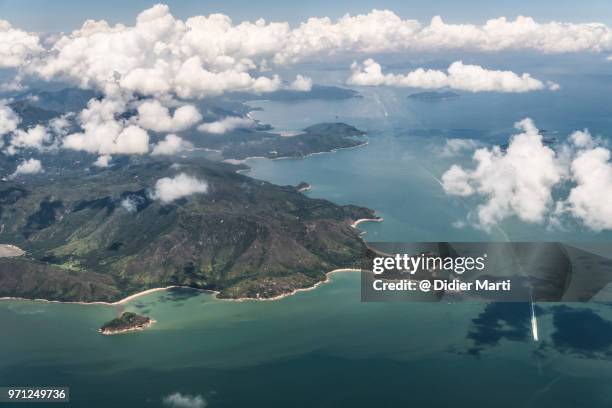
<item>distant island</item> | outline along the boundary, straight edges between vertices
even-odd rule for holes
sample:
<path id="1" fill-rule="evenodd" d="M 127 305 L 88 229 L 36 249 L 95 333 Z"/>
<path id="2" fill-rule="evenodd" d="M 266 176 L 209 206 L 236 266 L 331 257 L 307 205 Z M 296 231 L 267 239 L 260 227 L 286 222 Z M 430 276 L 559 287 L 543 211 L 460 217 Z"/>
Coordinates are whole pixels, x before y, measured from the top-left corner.
<path id="1" fill-rule="evenodd" d="M 238 129 L 232 132 L 220 135 L 209 134 L 203 137 L 200 133 L 194 136 L 188 135 L 188 140 L 198 147 L 221 151 L 224 159 L 241 160 L 251 157 L 264 157 L 272 159 L 279 158 L 299 158 L 315 153 L 330 152 L 339 149 L 355 147 L 366 143 L 365 133 L 350 125 L 339 122 L 315 124 L 304 129 L 299 133 L 290 137 L 284 137 L 272 132 L 255 131 L 251 129 Z"/>
<path id="2" fill-rule="evenodd" d="M 194 128 L 181 132 L 181 137 L 187 140 L 197 148 L 219 152 L 224 160 L 241 160 L 251 157 L 281 158 L 302 157 L 315 153 L 328 152 L 344 148 L 355 147 L 366 143 L 365 132 L 345 123 L 335 122 L 314 124 L 289 137 L 285 137 L 278 133 L 269 125 L 256 122 L 252 127 L 232 129 L 223 134 L 204 133 Z M 278 91 L 259 96 L 242 92 L 232 94 L 226 97 L 212 97 L 197 103 L 198 110 L 203 113 L 204 122 L 213 122 L 229 117 L 247 118 L 250 111 L 259 109 L 246 105 L 247 100 L 268 99 L 283 101 L 315 99 L 338 100 L 358 97 L 357 92 L 344 88 L 314 85 L 309 92 L 285 90 Z M 95 93 L 74 88 L 67 88 L 57 91 L 30 91 L 17 96 L 9 106 L 22 118 L 20 125 L 21 129 L 47 122 L 64 114 L 68 111 L 77 112 L 85 107 L 90 98 L 96 97 Z M 65 164 L 86 161 L 88 157 L 80 152 L 64 152 L 56 157 L 60 160 L 68 158 Z M 151 143 L 156 143 L 165 138 L 166 134 L 151 132 Z M 14 169 L 14 164 L 9 161 L 5 167 L 0 159 L 0 171 Z M 126 118 L 135 115 L 134 111 L 126 112 Z M 79 131 L 78 127 L 73 127 L 71 131 Z"/>
<path id="3" fill-rule="evenodd" d="M 285 89 L 263 94 L 235 93 L 230 96 L 241 101 L 250 100 L 264 100 L 288 102 L 310 100 L 316 99 L 325 100 L 341 100 L 353 98 L 360 98 L 359 93 L 351 89 L 334 86 L 315 85 L 308 91 L 298 91 Z"/>
<path id="4" fill-rule="evenodd" d="M 448 91 L 443 92 L 429 91 L 414 93 L 408 96 L 410 98 L 420 100 L 426 100 L 430 101 L 437 100 L 443 100 L 459 98 L 461 96 L 456 93 Z"/>
<path id="5" fill-rule="evenodd" d="M 106 335 L 112 335 L 134 331 L 144 330 L 156 322 L 156 321 L 148 317 L 129 312 L 124 312 L 118 317 L 104 324 L 99 330 L 100 333 Z"/>

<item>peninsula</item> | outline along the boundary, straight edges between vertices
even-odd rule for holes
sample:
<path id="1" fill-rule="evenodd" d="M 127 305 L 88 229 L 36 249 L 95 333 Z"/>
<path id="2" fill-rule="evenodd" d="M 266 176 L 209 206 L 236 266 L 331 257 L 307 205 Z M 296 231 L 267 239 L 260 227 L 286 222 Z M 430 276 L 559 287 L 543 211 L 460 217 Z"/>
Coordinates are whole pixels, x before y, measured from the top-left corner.
<path id="1" fill-rule="evenodd" d="M 0 223 L 5 224 L 0 234 L 0 241 L 18 246 L 26 252 L 25 256 L 0 258 L 0 296 L 75 302 L 114 302 L 136 293 L 159 287 L 180 286 L 217 291 L 220 298 L 271 298 L 313 285 L 326 279 L 325 273 L 336 269 L 358 267 L 363 252 L 367 247 L 360 237 L 360 232 L 351 226 L 356 220 L 377 218 L 371 209 L 350 205 L 338 205 L 326 200 L 310 198 L 294 186 L 279 186 L 236 173 L 238 166 L 201 159 L 183 159 L 167 160 L 145 158 L 118 160 L 112 169 L 92 169 L 87 173 L 64 166 L 55 156 L 47 162 L 46 174 L 53 174 L 53 178 L 31 178 L 26 184 L 10 180 L 0 185 Z M 179 172 L 207 182 L 207 193 L 195 194 L 169 202 L 159 201 L 152 192 L 158 180 L 174 176 Z"/>

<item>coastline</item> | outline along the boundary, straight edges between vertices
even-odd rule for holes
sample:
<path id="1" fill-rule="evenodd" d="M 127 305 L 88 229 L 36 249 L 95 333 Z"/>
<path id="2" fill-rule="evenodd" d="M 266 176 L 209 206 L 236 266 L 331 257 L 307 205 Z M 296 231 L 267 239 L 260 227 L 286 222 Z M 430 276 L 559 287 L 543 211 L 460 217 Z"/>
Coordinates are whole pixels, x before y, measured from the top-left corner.
<path id="1" fill-rule="evenodd" d="M 290 292 L 278 295 L 273 297 L 267 298 L 250 298 L 246 297 L 242 298 L 224 299 L 216 299 L 223 301 L 234 301 L 238 302 L 251 301 L 274 301 L 282 299 L 286 297 L 294 295 L 300 292 L 310 291 L 315 289 L 321 285 L 325 284 L 330 282 L 330 276 L 337 273 L 361 272 L 361 269 L 349 268 L 340 268 L 325 273 L 326 279 L 316 282 L 313 286 L 302 288 L 295 289 Z M 220 292 L 213 292 L 218 294 Z"/>
<path id="2" fill-rule="evenodd" d="M 222 160 L 222 162 L 231 164 L 235 165 L 242 164 L 246 164 L 250 160 L 258 159 L 279 160 L 300 159 L 304 159 L 311 156 L 317 155 L 334 153 L 339 151 L 360 148 L 365 146 L 369 144 L 368 139 L 362 143 L 354 146 L 337 148 L 327 151 L 309 153 L 303 156 L 287 156 L 271 158 L 263 156 L 250 156 L 243 159 L 236 159 L 230 158 Z M 251 169 L 241 169 L 236 172 L 245 172 Z"/>
<path id="3" fill-rule="evenodd" d="M 379 218 L 367 218 L 359 219 L 355 221 L 351 224 L 351 227 L 357 229 L 359 224 L 367 222 L 382 222 L 385 220 L 381 217 L 377 217 Z"/>
<path id="4" fill-rule="evenodd" d="M 174 285 L 170 286 L 148 289 L 128 296 L 115 302 L 95 301 L 91 302 L 73 301 L 63 301 L 43 299 L 37 298 L 33 299 L 18 297 L 1 297 L 0 301 L 9 300 L 26 301 L 48 303 L 70 304 L 83 305 L 92 305 L 115 306 L 119 306 L 137 298 L 143 296 L 150 294 L 155 292 L 162 291 L 174 288 L 188 288 L 190 287 Z"/>
<path id="5" fill-rule="evenodd" d="M 222 301 L 269 301 L 278 300 L 295 294 L 302 291 L 307 291 L 316 289 L 320 285 L 330 281 L 329 277 L 335 273 L 348 272 L 360 272 L 360 269 L 350 268 L 339 268 L 325 273 L 325 279 L 317 282 L 313 286 L 295 289 L 290 292 L 268 298 L 251 298 L 247 297 L 239 298 L 222 299 L 218 298 L 219 291 L 215 291 L 211 290 L 194 288 L 187 286 L 173 285 L 149 289 L 139 292 L 133 294 L 114 302 L 96 301 L 92 302 L 72 301 L 64 301 L 41 299 L 31 299 L 19 297 L 0 297 L 0 301 L 9 301 L 7 300 L 65 304 L 88 305 L 117 306 L 125 304 L 133 300 L 146 295 L 157 292 L 177 288 L 191 289 L 203 292 L 207 292 L 215 294 L 215 298 Z M 384 222 L 383 217 L 377 218 L 365 218 L 356 220 L 349 225 L 357 230 L 358 225 L 365 222 Z"/>
<path id="6" fill-rule="evenodd" d="M 93 302 L 66 301 L 62 301 L 42 299 L 32 299 L 17 297 L 1 297 L 0 301 L 21 301 L 64 304 L 86 305 L 119 306 L 129 302 L 140 297 L 153 293 L 167 290 L 175 288 L 189 289 L 202 292 L 206 292 L 214 294 L 216 299 L 222 301 L 233 301 L 237 302 L 248 301 L 269 301 L 278 300 L 295 294 L 302 291 L 307 291 L 315 289 L 320 285 L 329 282 L 329 276 L 336 273 L 355 272 L 360 272 L 360 269 L 348 268 L 340 268 L 325 273 L 327 279 L 316 282 L 313 286 L 295 289 L 290 292 L 268 298 L 252 298 L 248 297 L 236 298 L 218 298 L 217 295 L 221 292 L 212 290 L 193 288 L 194 287 L 175 285 L 150 289 L 136 293 L 114 302 L 95 301 Z"/>

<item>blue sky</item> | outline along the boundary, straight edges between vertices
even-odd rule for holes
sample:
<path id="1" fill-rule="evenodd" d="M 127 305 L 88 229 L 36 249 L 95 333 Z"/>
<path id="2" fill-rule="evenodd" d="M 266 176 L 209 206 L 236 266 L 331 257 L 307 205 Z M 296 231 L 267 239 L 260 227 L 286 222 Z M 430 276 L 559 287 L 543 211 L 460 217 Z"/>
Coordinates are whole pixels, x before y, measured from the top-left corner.
<path id="1" fill-rule="evenodd" d="M 310 16 L 329 16 L 335 18 L 349 12 L 353 14 L 366 12 L 374 8 L 389 8 L 404 18 L 412 18 L 427 21 L 434 15 L 442 15 L 447 22 L 463 22 L 478 23 L 490 18 L 502 16 L 513 17 L 520 14 L 528 15 L 542 21 L 553 20 L 579 22 L 595 21 L 612 24 L 612 2 L 608 0 L 590 0 L 587 5 L 583 2 L 566 0 L 546 1 L 521 0 L 509 1 L 465 0 L 461 1 L 445 0 L 412 1 L 386 0 L 373 1 L 369 0 L 315 0 L 295 2 L 288 1 L 262 0 L 256 2 L 248 0 L 233 1 L 225 0 L 203 1 L 191 0 L 169 1 L 162 2 L 169 5 L 177 17 L 184 18 L 193 15 L 221 12 L 230 16 L 236 21 L 249 20 L 261 17 L 275 21 L 284 20 L 294 24 Z M 80 0 L 0 0 L 0 19 L 6 19 L 14 25 L 28 30 L 49 32 L 66 31 L 79 27 L 86 18 L 105 19 L 113 23 L 118 22 L 131 23 L 139 12 L 160 1 L 136 0 L 108 0 L 96 2 L 87 2 Z"/>

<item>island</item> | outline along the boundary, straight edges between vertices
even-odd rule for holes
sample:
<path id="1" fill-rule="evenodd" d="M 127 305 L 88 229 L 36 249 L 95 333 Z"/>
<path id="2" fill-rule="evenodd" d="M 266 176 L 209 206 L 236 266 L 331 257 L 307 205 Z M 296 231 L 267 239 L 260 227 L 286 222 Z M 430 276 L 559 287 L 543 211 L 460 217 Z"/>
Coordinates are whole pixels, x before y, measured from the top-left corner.
<path id="1" fill-rule="evenodd" d="M 408 96 L 409 98 L 418 100 L 429 101 L 445 100 L 459 98 L 459 94 L 449 91 L 441 92 L 429 91 L 414 93 Z"/>
<path id="2" fill-rule="evenodd" d="M 367 142 L 364 132 L 348 124 L 340 122 L 316 123 L 287 138 L 275 131 L 270 125 L 254 121 L 253 126 L 228 130 L 222 134 L 206 133 L 193 128 L 181 132 L 180 137 L 188 141 L 197 149 L 217 152 L 226 160 L 243 160 L 250 157 L 283 158 L 298 158 L 317 153 L 330 152 L 340 149 L 360 146 Z M 66 88 L 58 91 L 30 91 L 16 96 L 10 106 L 22 119 L 19 126 L 22 130 L 38 124 L 45 124 L 50 120 L 71 112 L 78 112 L 85 108 L 89 99 L 99 97 L 95 92 L 73 88 Z M 213 97 L 194 103 L 202 114 L 203 122 L 215 122 L 229 117 L 250 118 L 249 113 L 262 108 L 250 107 L 247 102 L 264 96 L 245 93 L 234 93 L 227 96 Z M 314 85 L 310 91 L 306 92 L 283 90 L 266 94 L 264 98 L 284 101 L 310 99 L 345 99 L 359 97 L 356 91 L 340 87 Z M 72 152 L 64 151 L 55 157 L 66 165 L 73 167 L 79 163 L 87 163 L 90 159 L 82 152 Z M 13 169 L 14 165 L 8 156 L 0 154 L 0 172 Z M 150 132 L 150 139 L 152 144 L 162 140 L 167 136 L 162 132 Z M 137 113 L 133 110 L 124 113 L 123 119 L 133 118 Z M 72 122 L 70 131 L 79 131 L 78 126 Z M 127 157 L 117 157 L 114 159 L 127 160 Z"/>
<path id="3" fill-rule="evenodd" d="M 222 135 L 210 134 L 187 134 L 185 137 L 198 148 L 220 151 L 226 160 L 243 160 L 250 157 L 263 157 L 272 159 L 285 158 L 301 158 L 315 153 L 330 152 L 340 149 L 357 147 L 367 143 L 364 132 L 350 125 L 340 122 L 313 124 L 294 135 L 288 137 L 269 131 L 260 131 L 256 129 L 237 129 Z"/>
<path id="4" fill-rule="evenodd" d="M 154 319 L 131 312 L 123 312 L 120 316 L 104 324 L 98 331 L 104 335 L 112 335 L 135 331 L 143 330 L 149 327 L 155 323 Z"/>
<path id="5" fill-rule="evenodd" d="M 230 95 L 231 98 L 242 101 L 257 100 L 263 100 L 289 102 L 303 101 L 316 99 L 325 100 L 343 100 L 353 98 L 361 98 L 362 96 L 357 92 L 351 89 L 341 87 L 320 85 L 314 84 L 309 91 L 299 91 L 287 89 L 283 89 L 268 93 L 256 94 L 241 92 L 234 93 Z"/>

